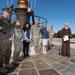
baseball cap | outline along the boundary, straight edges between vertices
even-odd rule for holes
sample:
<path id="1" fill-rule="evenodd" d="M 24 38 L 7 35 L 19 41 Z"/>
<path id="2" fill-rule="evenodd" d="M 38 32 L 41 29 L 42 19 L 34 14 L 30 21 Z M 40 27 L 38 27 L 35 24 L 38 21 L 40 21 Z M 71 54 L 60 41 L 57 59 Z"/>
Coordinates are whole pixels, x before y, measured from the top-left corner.
<path id="1" fill-rule="evenodd" d="M 6 11 L 6 12 L 10 13 L 10 9 L 8 8 L 3 8 L 2 11 Z"/>

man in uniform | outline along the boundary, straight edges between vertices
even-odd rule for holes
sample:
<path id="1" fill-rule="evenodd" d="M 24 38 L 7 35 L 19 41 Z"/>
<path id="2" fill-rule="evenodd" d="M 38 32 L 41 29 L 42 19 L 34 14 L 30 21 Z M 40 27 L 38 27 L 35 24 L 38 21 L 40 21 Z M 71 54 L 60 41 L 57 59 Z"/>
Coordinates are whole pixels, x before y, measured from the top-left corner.
<path id="1" fill-rule="evenodd" d="M 53 35 L 54 37 L 53 25 L 50 25 L 52 26 L 48 29 L 49 35 L 49 46 L 51 50 L 52 45 Z"/>
<path id="2" fill-rule="evenodd" d="M 15 19 L 14 22 L 13 35 L 14 33 L 14 50 L 13 57 L 14 63 L 19 63 L 18 60 L 19 57 L 21 52 L 23 49 L 22 50 L 23 46 L 22 48 L 23 44 L 22 46 L 23 42 L 22 38 L 23 40 L 23 35 L 21 25 L 21 21 L 17 19 Z"/>
<path id="3" fill-rule="evenodd" d="M 38 27 L 39 21 L 37 20 L 35 20 L 35 24 L 31 26 L 32 39 L 34 44 L 34 50 L 36 51 L 36 55 L 37 55 L 41 54 L 39 53 L 40 47 L 40 41 L 41 31 L 39 25 Z"/>
<path id="4" fill-rule="evenodd" d="M 11 54 L 11 43 L 12 45 L 11 36 L 12 36 L 11 33 L 11 27 L 10 20 L 7 18 L 10 16 L 10 12 L 9 8 L 3 8 L 2 10 L 3 14 L 0 18 L 0 72 L 4 72 L 6 69 L 3 67 L 5 66 L 9 67 L 8 66 L 10 60 Z"/>

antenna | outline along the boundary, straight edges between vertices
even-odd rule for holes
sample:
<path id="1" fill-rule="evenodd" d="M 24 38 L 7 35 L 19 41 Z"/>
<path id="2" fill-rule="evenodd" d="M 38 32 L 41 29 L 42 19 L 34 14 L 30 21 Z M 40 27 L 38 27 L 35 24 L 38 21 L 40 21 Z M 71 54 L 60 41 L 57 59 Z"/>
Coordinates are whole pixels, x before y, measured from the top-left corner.
<path id="1" fill-rule="evenodd" d="M 35 13 L 36 1 L 37 0 L 34 0 L 34 13 Z"/>
<path id="2" fill-rule="evenodd" d="M 33 1 L 33 0 L 31 0 L 31 7 L 32 9 Z"/>
<path id="3" fill-rule="evenodd" d="M 28 0 L 28 10 L 26 11 L 31 12 L 30 5 L 30 1 Z"/>
<path id="4" fill-rule="evenodd" d="M 28 0 L 28 8 L 30 8 L 30 0 Z"/>
<path id="5" fill-rule="evenodd" d="M 34 8 L 36 5 L 36 0 L 34 0 Z"/>
<path id="6" fill-rule="evenodd" d="M 7 1 L 7 8 L 9 3 L 8 2 L 8 0 Z"/>
<path id="7" fill-rule="evenodd" d="M 13 4 L 13 0 L 11 0 L 11 4 Z"/>
<path id="8" fill-rule="evenodd" d="M 30 8 L 31 6 L 31 9 L 36 7 L 36 0 L 28 0 L 28 7 L 29 7 L 28 11 L 30 12 L 31 11 Z M 35 13 L 35 10 L 34 11 Z"/>
<path id="9" fill-rule="evenodd" d="M 30 4 L 29 0 L 28 1 L 28 7 Z"/>

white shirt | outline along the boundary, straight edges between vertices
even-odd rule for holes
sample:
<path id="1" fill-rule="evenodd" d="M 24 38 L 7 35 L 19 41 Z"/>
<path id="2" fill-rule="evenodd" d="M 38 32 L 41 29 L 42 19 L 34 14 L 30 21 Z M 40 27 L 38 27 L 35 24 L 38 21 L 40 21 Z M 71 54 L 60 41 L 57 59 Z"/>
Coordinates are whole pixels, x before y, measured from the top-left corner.
<path id="1" fill-rule="evenodd" d="M 26 31 L 24 32 L 23 30 L 23 39 L 27 42 L 29 42 L 27 36 L 26 35 Z M 32 35 L 30 30 L 29 33 L 30 31 L 30 39 L 32 39 Z"/>

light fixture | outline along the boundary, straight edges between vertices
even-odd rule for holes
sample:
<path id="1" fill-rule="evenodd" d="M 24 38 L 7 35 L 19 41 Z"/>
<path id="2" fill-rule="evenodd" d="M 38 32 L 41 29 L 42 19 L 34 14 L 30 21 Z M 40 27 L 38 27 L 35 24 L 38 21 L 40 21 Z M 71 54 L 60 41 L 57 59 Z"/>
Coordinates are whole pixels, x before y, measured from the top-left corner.
<path id="1" fill-rule="evenodd" d="M 27 11 L 27 12 L 31 12 L 32 10 L 31 11 L 30 6 Z"/>

